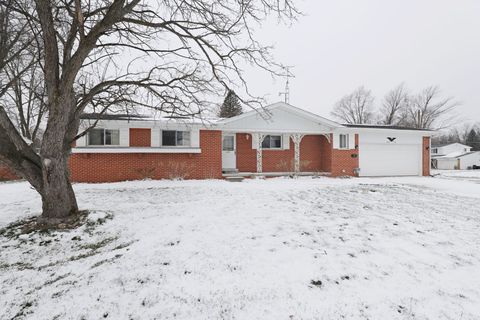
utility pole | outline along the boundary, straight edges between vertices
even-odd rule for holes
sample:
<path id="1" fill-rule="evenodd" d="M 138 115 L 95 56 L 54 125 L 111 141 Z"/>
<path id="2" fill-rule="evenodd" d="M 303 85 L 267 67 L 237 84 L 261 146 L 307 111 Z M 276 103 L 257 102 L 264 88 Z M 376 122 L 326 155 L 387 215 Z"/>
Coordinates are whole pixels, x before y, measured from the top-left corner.
<path id="1" fill-rule="evenodd" d="M 283 68 L 285 71 L 286 82 L 285 87 L 285 91 L 279 93 L 279 96 L 284 96 L 284 102 L 288 104 L 289 104 L 290 100 L 290 90 L 289 79 L 293 77 L 294 77 L 290 70 L 294 66 L 283 66 Z"/>

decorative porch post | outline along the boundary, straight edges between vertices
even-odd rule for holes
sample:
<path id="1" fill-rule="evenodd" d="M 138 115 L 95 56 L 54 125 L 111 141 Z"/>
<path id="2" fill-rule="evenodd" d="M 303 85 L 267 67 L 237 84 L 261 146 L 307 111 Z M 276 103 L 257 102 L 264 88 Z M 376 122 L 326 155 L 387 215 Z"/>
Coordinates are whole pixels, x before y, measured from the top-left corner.
<path id="1" fill-rule="evenodd" d="M 257 169 L 257 173 L 262 173 L 263 168 L 262 167 L 262 161 L 263 157 L 262 150 L 262 143 L 264 136 L 264 134 L 259 133 L 255 133 L 256 141 L 256 151 Z"/>
<path id="2" fill-rule="evenodd" d="M 295 173 L 301 172 L 300 171 L 300 143 L 304 136 L 303 134 L 297 134 L 292 134 L 291 137 L 294 143 L 294 169 Z"/>

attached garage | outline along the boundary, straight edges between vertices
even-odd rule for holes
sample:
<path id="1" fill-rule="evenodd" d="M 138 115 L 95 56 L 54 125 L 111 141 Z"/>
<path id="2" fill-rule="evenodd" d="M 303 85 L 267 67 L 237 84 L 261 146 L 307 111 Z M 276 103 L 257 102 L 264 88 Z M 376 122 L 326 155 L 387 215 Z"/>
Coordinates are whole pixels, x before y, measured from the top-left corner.
<path id="1" fill-rule="evenodd" d="M 355 126 L 359 133 L 359 176 L 371 177 L 374 176 L 421 176 L 423 173 L 423 160 L 424 154 L 423 137 L 425 134 L 425 130 L 409 130 L 393 129 L 392 127 L 372 126 L 368 127 L 359 125 Z"/>

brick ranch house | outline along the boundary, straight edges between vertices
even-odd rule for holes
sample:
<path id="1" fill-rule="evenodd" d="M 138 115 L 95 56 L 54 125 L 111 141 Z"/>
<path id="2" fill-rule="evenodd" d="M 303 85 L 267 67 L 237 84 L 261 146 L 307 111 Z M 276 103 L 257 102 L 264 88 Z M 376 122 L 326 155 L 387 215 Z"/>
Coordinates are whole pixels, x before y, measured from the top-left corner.
<path id="1" fill-rule="evenodd" d="M 232 118 L 206 122 L 193 121 L 185 119 L 151 119 L 127 116 L 107 116 L 85 115 L 81 125 L 84 130 L 98 120 L 94 129 L 75 143 L 70 160 L 71 180 L 77 182 L 111 182 L 129 180 L 174 178 L 197 179 L 218 179 L 231 176 L 247 176 L 262 175 L 271 176 L 287 174 L 320 174 L 332 176 L 424 176 L 430 175 L 430 141 L 431 131 L 388 126 L 356 125 L 342 125 L 299 108 L 283 103 L 276 103 L 260 111 L 251 111 Z M 11 175 L 4 167 L 3 174 Z M 3 172 L 0 166 L 0 179 Z"/>

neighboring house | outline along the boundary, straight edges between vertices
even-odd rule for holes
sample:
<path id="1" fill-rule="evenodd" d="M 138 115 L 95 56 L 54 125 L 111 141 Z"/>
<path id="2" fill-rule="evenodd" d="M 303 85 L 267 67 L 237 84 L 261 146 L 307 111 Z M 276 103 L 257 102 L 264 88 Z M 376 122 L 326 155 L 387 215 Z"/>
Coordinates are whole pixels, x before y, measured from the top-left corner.
<path id="1" fill-rule="evenodd" d="M 170 178 L 203 179 L 240 175 L 245 176 L 263 175 L 270 176 L 289 174 L 321 174 L 335 177 L 340 176 L 423 176 L 430 175 L 430 141 L 431 131 L 388 126 L 352 125 L 343 125 L 284 103 L 276 103 L 258 111 L 253 110 L 235 117 L 201 122 L 184 119 L 154 119 L 126 116 L 102 116 L 96 125 L 87 135 L 77 140 L 70 159 L 71 177 L 74 182 L 108 182 L 149 178 L 155 179 Z M 81 128 L 86 129 L 98 120 L 98 115 L 84 115 Z"/>
<path id="2" fill-rule="evenodd" d="M 449 144 L 440 146 L 432 146 L 431 153 L 432 157 L 436 157 L 443 156 L 454 153 L 458 153 L 460 154 L 467 153 L 471 151 L 472 147 L 459 143 L 453 143 Z"/>
<path id="3" fill-rule="evenodd" d="M 442 146 L 432 147 L 432 152 L 431 156 L 432 160 L 432 167 L 436 169 L 449 170 L 462 170 L 471 169 L 475 166 L 480 166 L 480 151 L 471 151 L 472 147 L 459 143 L 455 143 Z"/>

